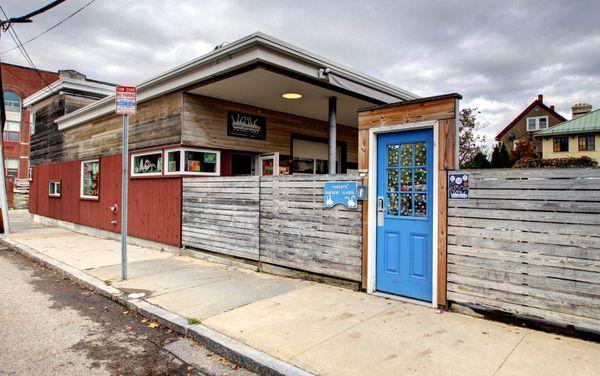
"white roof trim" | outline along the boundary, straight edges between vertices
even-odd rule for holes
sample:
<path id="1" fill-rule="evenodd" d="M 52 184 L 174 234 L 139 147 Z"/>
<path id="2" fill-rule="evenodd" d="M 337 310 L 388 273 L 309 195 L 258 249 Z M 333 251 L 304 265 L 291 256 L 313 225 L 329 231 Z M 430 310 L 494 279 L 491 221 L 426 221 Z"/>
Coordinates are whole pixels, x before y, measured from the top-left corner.
<path id="1" fill-rule="evenodd" d="M 355 71 L 272 37 L 259 32 L 248 36 L 165 72 L 150 78 L 137 86 L 137 98 L 139 103 L 163 94 L 170 92 L 232 70 L 258 62 L 263 62 L 291 70 L 318 79 L 320 68 L 329 68 L 331 73 L 346 78 L 383 95 L 381 101 L 390 102 L 419 98 L 417 95 L 361 73 Z M 110 113 L 114 111 L 114 91 L 111 96 L 102 99 L 62 117 L 56 120 L 59 129 L 69 128 Z"/>
<path id="2" fill-rule="evenodd" d="M 85 92 L 108 96 L 114 93 L 114 86 L 108 84 L 104 84 L 96 82 L 80 80 L 66 77 L 63 77 L 40 90 L 32 94 L 23 100 L 23 106 L 28 107 L 45 99 L 53 94 L 53 92 L 59 91 L 67 89 L 84 91 Z"/>

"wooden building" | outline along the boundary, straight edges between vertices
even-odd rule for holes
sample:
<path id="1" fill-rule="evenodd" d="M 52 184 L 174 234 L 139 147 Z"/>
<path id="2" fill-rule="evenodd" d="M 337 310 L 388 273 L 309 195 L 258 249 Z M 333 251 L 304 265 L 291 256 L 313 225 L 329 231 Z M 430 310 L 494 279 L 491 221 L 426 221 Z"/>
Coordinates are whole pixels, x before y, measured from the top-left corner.
<path id="1" fill-rule="evenodd" d="M 269 265 L 320 274 L 361 284 L 371 292 L 383 291 L 439 305 L 445 304 L 444 280 L 445 244 L 442 214 L 445 209 L 445 169 L 455 168 L 455 117 L 459 95 L 423 98 L 258 32 L 138 84 L 138 112 L 130 117 L 128 234 L 138 240 L 230 255 Z M 122 119 L 114 113 L 113 94 L 78 109 L 45 117 L 46 134 L 32 141 L 33 180 L 30 210 L 37 218 L 117 234 L 120 229 L 120 180 Z M 398 178 L 383 196 L 380 209 L 388 222 L 408 209 L 398 201 L 411 195 L 410 217 L 424 236 L 411 238 L 424 258 L 417 260 L 422 279 L 427 279 L 416 296 L 410 291 L 377 288 L 370 271 L 377 262 L 375 238 L 378 199 L 377 138 L 383 135 L 396 138 L 397 158 L 402 158 L 405 144 L 411 144 L 411 164 L 387 166 L 378 171 L 391 171 Z M 323 184 L 325 180 L 369 182 L 369 205 L 361 203 L 353 209 L 323 207 Z M 409 169 L 411 176 L 411 189 L 398 186 Z M 50 97 L 37 106 L 57 101 Z M 407 134 L 412 141 L 402 141 Z"/>
<path id="2" fill-rule="evenodd" d="M 353 71 L 269 36 L 257 33 L 225 46 L 146 81 L 138 86 L 138 113 L 130 118 L 130 234 L 140 238 L 181 247 L 181 186 L 183 177 L 221 176 L 262 174 L 329 173 L 330 143 L 335 145 L 332 166 L 339 174 L 358 167 L 357 108 L 415 98 L 413 94 Z M 31 213 L 109 231 L 119 232 L 119 214 L 109 209 L 119 203 L 119 172 L 122 118 L 114 114 L 114 96 L 109 96 L 75 111 L 46 118 L 48 134 L 33 139 L 32 165 L 33 171 Z M 52 194 L 49 190 L 58 185 L 61 194 Z M 51 97 L 45 101 L 57 101 Z M 34 108 L 45 105 L 40 102 Z"/>

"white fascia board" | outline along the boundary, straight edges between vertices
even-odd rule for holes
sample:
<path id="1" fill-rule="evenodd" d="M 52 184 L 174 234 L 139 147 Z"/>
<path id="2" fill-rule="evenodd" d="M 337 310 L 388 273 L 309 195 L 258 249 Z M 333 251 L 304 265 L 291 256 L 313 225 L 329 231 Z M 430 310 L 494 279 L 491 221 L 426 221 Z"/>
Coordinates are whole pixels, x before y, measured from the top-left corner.
<path id="1" fill-rule="evenodd" d="M 262 33 L 255 33 L 172 69 L 168 71 L 150 78 L 137 86 L 137 97 L 138 103 L 224 73 L 259 61 L 285 68 L 317 79 L 319 68 L 328 68 L 335 73 L 349 78 L 356 82 L 401 100 L 412 99 L 419 97 L 414 94 L 359 73 Z M 114 94 L 55 120 L 59 129 L 66 129 L 107 114 L 114 110 Z"/>
<path id="2" fill-rule="evenodd" d="M 110 85 L 95 82 L 73 79 L 65 77 L 56 81 L 24 99 L 23 104 L 24 107 L 28 107 L 41 101 L 59 91 L 67 89 L 77 90 L 102 95 L 109 95 L 114 93 L 114 87 Z"/>
<path id="3" fill-rule="evenodd" d="M 257 51 L 247 50 L 240 54 L 213 64 L 206 64 L 201 66 L 197 66 L 190 69 L 182 75 L 173 75 L 151 85 L 148 83 L 144 83 L 138 86 L 137 97 L 138 104 L 142 102 L 189 85 L 212 77 L 253 63 L 259 60 Z M 114 112 L 115 107 L 114 88 L 112 95 L 90 104 L 82 108 L 55 120 L 58 125 L 59 130 L 73 127 L 85 122 Z"/>

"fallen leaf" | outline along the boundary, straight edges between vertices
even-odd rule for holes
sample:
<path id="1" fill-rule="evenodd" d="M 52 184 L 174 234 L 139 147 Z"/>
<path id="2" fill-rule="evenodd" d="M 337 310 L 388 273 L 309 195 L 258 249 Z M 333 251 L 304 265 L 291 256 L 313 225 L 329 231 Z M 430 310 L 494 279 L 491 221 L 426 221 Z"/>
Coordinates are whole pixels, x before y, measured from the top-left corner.
<path id="1" fill-rule="evenodd" d="M 143 323 L 149 322 L 148 321 L 148 319 L 145 318 L 140 321 Z"/>
<path id="2" fill-rule="evenodd" d="M 124 311 L 123 314 L 127 314 L 130 312 L 128 311 Z"/>
<path id="3" fill-rule="evenodd" d="M 147 326 L 151 328 L 155 328 L 159 327 L 159 324 L 155 322 L 152 322 Z"/>
<path id="4" fill-rule="evenodd" d="M 241 367 L 240 365 L 234 364 L 231 368 L 236 371 L 240 369 Z"/>
<path id="5" fill-rule="evenodd" d="M 188 371 L 192 371 L 194 368 L 192 366 L 188 366 L 187 369 Z"/>

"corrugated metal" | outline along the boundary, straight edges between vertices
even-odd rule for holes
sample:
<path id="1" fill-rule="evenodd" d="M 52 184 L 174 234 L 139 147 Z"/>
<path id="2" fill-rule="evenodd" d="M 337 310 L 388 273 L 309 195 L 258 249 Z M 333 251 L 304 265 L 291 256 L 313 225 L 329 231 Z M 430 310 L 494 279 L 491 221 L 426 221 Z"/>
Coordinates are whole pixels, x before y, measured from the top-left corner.
<path id="1" fill-rule="evenodd" d="M 121 159 L 120 155 L 100 157 L 100 191 L 98 200 L 88 200 L 80 199 L 80 161 L 74 161 L 33 167 L 33 180 L 30 187 L 30 212 L 36 214 L 95 228 L 118 233 L 120 229 L 120 212 L 114 213 L 109 208 L 116 203 L 120 209 L 121 176 L 120 175 Z M 129 235 L 174 246 L 181 246 L 181 178 L 131 179 L 129 187 Z M 48 197 L 48 182 L 54 180 L 61 180 L 61 198 Z M 110 224 L 113 219 L 117 221 L 116 225 Z"/>
<path id="2" fill-rule="evenodd" d="M 598 109 L 589 113 L 559 124 L 550 128 L 537 132 L 535 136 L 548 136 L 564 134 L 581 133 L 589 133 L 600 132 L 600 109 Z"/>

